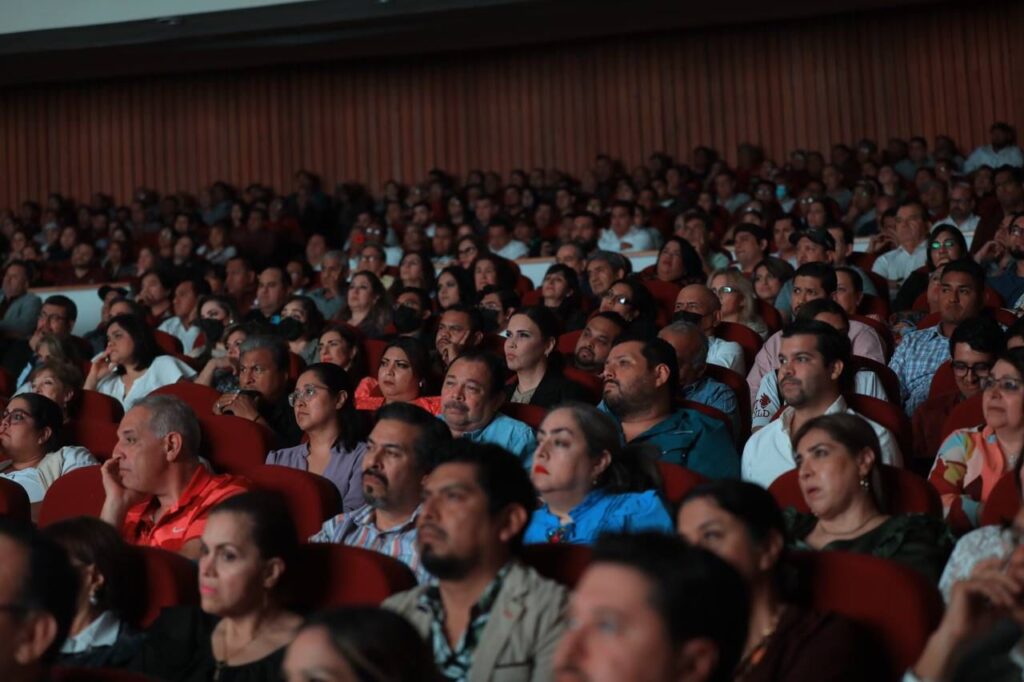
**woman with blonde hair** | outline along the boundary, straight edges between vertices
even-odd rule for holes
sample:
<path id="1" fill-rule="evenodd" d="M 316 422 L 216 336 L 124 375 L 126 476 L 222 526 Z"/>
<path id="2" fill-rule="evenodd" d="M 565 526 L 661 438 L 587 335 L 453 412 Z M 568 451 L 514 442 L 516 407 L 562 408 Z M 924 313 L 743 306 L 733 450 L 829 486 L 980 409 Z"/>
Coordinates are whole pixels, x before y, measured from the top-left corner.
<path id="1" fill-rule="evenodd" d="M 759 313 L 756 296 L 750 280 L 737 270 L 731 269 L 720 269 L 713 272 L 708 279 L 707 286 L 719 299 L 721 303 L 721 320 L 744 325 L 756 332 L 764 339 L 768 334 L 768 328 Z"/>

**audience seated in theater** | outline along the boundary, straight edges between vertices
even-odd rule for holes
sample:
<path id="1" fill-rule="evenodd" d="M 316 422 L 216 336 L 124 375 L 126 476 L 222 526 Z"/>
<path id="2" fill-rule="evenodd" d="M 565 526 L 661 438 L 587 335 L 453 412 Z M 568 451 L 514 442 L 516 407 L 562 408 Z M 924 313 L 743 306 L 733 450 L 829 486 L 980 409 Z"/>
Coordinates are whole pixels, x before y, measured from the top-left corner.
<path id="1" fill-rule="evenodd" d="M 602 532 L 637 532 L 647 530 L 671 531 L 672 523 L 657 489 L 658 480 L 654 461 L 642 446 L 622 446 L 617 424 L 610 416 L 585 403 L 571 402 L 556 406 L 545 418 L 537 432 L 538 446 L 534 455 L 531 479 L 543 503 L 534 512 L 525 533 L 525 543 L 557 543 L 592 544 Z"/>
<path id="2" fill-rule="evenodd" d="M 864 279 L 860 273 L 848 266 L 835 268 L 837 283 L 837 288 L 832 298 L 842 309 L 847 316 L 859 314 L 861 304 L 864 299 Z M 868 316 L 886 323 L 875 313 Z"/>
<path id="3" fill-rule="evenodd" d="M 281 311 L 277 332 L 287 341 L 290 352 L 299 356 L 306 365 L 315 363 L 319 357 L 318 341 L 320 332 L 323 325 L 323 319 L 312 300 L 305 296 L 290 296 L 286 301 Z"/>
<path id="4" fill-rule="evenodd" d="M 433 332 L 432 323 L 433 304 L 427 291 L 419 288 L 402 286 L 395 289 L 394 294 L 394 303 L 393 322 L 397 337 L 411 338 L 424 344 L 428 344 Z"/>
<path id="5" fill-rule="evenodd" d="M 166 607 L 148 630 L 144 646 L 127 667 L 152 677 L 192 682 L 227 679 L 243 682 L 269 682 L 279 680 L 286 647 L 291 643 L 302 624 L 302 618 L 288 609 L 283 590 L 298 547 L 294 524 L 283 501 L 270 494 L 250 492 L 225 500 L 211 510 L 201 535 L 198 562 L 199 586 L 199 606 Z"/>
<path id="6" fill-rule="evenodd" d="M 779 369 L 765 374 L 753 402 L 751 427 L 755 431 L 767 425 L 783 406 L 783 397 L 779 387 Z M 801 305 L 796 321 L 810 321 L 814 320 L 828 324 L 844 336 L 849 336 L 850 321 L 846 313 L 835 299 L 817 299 Z M 850 369 L 847 373 L 848 385 L 842 388 L 856 394 L 868 396 L 889 402 L 890 398 L 886 393 L 879 376 L 873 370 L 863 369 L 854 371 Z"/>
<path id="7" fill-rule="evenodd" d="M 81 446 L 62 444 L 62 431 L 64 416 L 60 406 L 48 397 L 31 393 L 25 393 L 12 398 L 0 416 L 0 455 L 4 461 L 0 462 L 0 476 L 19 484 L 27 493 L 30 503 L 35 505 L 41 502 L 47 490 L 57 478 L 72 470 L 98 463 L 91 453 Z"/>
<path id="8" fill-rule="evenodd" d="M 290 362 L 288 349 L 284 341 L 275 336 L 257 335 L 249 336 L 241 346 L 238 373 L 240 390 L 223 394 L 213 405 L 213 414 L 230 414 L 265 425 L 275 432 L 279 446 L 288 447 L 297 444 L 302 437 L 302 432 L 296 422 L 295 414 L 289 399 L 291 384 L 289 377 Z"/>
<path id="9" fill-rule="evenodd" d="M 738 427 L 737 399 L 734 390 L 706 374 L 708 349 L 708 341 L 697 324 L 683 319 L 678 319 L 663 328 L 657 335 L 672 346 L 675 351 L 679 370 L 678 393 L 679 398 L 703 404 L 718 410 L 731 417 L 734 423 L 734 427 Z"/>
<path id="10" fill-rule="evenodd" d="M 572 360 L 575 368 L 582 371 L 597 375 L 603 372 L 606 359 L 617 338 L 627 331 L 628 324 L 622 316 L 615 312 L 596 312 L 587 322 L 586 326 L 582 330 L 576 343 Z"/>
<path id="11" fill-rule="evenodd" d="M 504 335 L 510 318 L 521 306 L 521 300 L 518 294 L 513 290 L 500 290 L 492 286 L 487 286 L 482 290 L 479 303 L 477 307 L 481 318 L 483 332 L 489 334 Z"/>
<path id="12" fill-rule="evenodd" d="M 102 303 L 100 314 L 100 322 L 95 329 L 86 333 L 82 338 L 89 344 L 93 356 L 102 352 L 105 348 L 107 342 L 105 332 L 107 324 L 112 316 L 111 311 L 112 304 L 116 301 L 125 299 L 129 292 L 124 288 L 105 285 L 100 287 L 97 293 Z M 69 334 L 73 327 L 68 327 Z"/>
<path id="13" fill-rule="evenodd" d="M 95 358 L 85 382 L 84 387 L 110 396 L 122 403 L 126 410 L 157 388 L 185 379 L 191 379 L 196 374 L 193 369 L 173 356 L 165 355 L 157 343 L 150 327 L 137 315 L 126 314 L 113 317 L 106 328 L 108 341 L 106 351 Z"/>
<path id="14" fill-rule="evenodd" d="M 987 267 L 989 286 L 1001 296 L 1008 309 L 1019 310 L 1024 296 L 1024 213 L 1011 213 L 1007 218 L 1005 245 L 1001 240 L 990 242 L 975 255 L 975 259 Z"/>
<path id="15" fill-rule="evenodd" d="M 777 418 L 752 435 L 744 447 L 742 465 L 743 479 L 768 487 L 777 477 L 794 468 L 796 464 L 791 438 L 807 422 L 817 416 L 845 413 L 852 414 L 842 394 L 850 383 L 850 339 L 828 323 L 815 320 L 796 320 L 784 329 L 778 356 L 779 368 L 777 372 L 780 396 L 787 406 Z M 881 442 L 880 457 L 885 464 L 902 466 L 902 455 L 892 433 L 874 421 L 866 420 Z"/>
<path id="16" fill-rule="evenodd" d="M 245 320 L 276 325 L 280 322 L 282 309 L 291 292 L 291 280 L 287 273 L 282 267 L 271 266 L 263 269 L 258 275 L 255 302 L 255 306 L 245 315 Z"/>
<path id="17" fill-rule="evenodd" d="M 794 548 L 803 549 L 848 551 L 869 554 L 896 561 L 916 569 L 936 583 L 952 548 L 953 539 L 946 525 L 930 515 L 922 514 L 892 515 L 889 501 L 883 497 L 879 464 L 883 454 L 874 429 L 870 429 L 863 418 L 850 414 L 826 414 L 807 421 L 793 435 L 792 445 L 796 460 L 801 491 L 811 513 L 805 514 L 789 508 L 785 513 L 788 533 Z"/>
<path id="18" fill-rule="evenodd" d="M 439 463 L 425 481 L 421 510 L 417 519 L 417 544 L 422 564 L 438 581 L 394 596 L 384 602 L 384 606 L 406 617 L 423 637 L 433 643 L 434 657 L 442 675 L 449 679 L 493 679 L 498 676 L 511 682 L 549 679 L 554 648 L 565 627 L 564 612 L 567 590 L 516 560 L 529 519 L 536 504 L 536 494 L 520 460 L 497 446 L 456 440 L 441 448 Z"/>
<path id="19" fill-rule="evenodd" d="M 793 570 L 788 564 L 784 518 L 772 495 L 760 486 L 745 482 L 726 480 L 700 486 L 685 497 L 678 514 L 679 532 L 691 545 L 709 550 L 730 564 L 742 575 L 750 590 L 751 609 L 746 641 L 734 678 L 750 682 L 799 682 L 825 679 L 855 681 L 884 678 L 885 671 L 871 643 L 855 625 L 836 614 L 818 612 L 795 603 L 793 580 L 786 575 Z"/>
<path id="20" fill-rule="evenodd" d="M 477 301 L 473 279 L 465 269 L 456 264 L 444 268 L 439 275 L 436 299 L 439 309 L 443 311 L 458 304 L 465 306 L 471 306 Z"/>
<path id="21" fill-rule="evenodd" d="M 735 228 L 733 233 L 734 245 L 734 254 L 736 261 L 736 266 L 743 275 L 750 276 L 754 274 L 758 265 L 767 258 L 771 258 L 768 251 L 768 236 L 766 231 L 759 225 L 747 223 L 740 223 Z M 784 259 L 777 259 L 782 262 L 787 263 Z"/>
<path id="22" fill-rule="evenodd" d="M 159 324 L 158 329 L 179 339 L 185 352 L 190 351 L 199 335 L 201 330 L 197 323 L 199 318 L 199 303 L 202 297 L 211 294 L 210 286 L 205 280 L 197 276 L 180 281 L 175 287 L 171 307 L 173 315 Z"/>
<path id="23" fill-rule="evenodd" d="M 3 558 L 3 568 L 0 572 L 0 603 L 4 604 L 2 643 L 0 647 L 0 677 L 11 682 L 43 682 L 53 679 L 50 674 L 75 618 L 79 587 L 79 576 L 72 566 L 64 549 L 35 529 L 30 523 L 0 517 L 0 554 Z"/>
<path id="24" fill-rule="evenodd" d="M 441 411 L 441 399 L 437 396 L 436 383 L 432 374 L 429 352 L 418 339 L 399 336 L 388 343 L 381 358 L 376 378 L 366 377 L 359 384 L 354 393 L 355 406 L 361 410 L 375 410 L 383 405 L 398 402 L 410 402 L 436 415 Z"/>
<path id="25" fill-rule="evenodd" d="M 652 279 L 682 286 L 693 283 L 701 283 L 705 280 L 706 274 L 700 257 L 692 245 L 681 237 L 673 235 L 667 239 L 659 251 Z"/>
<path id="26" fill-rule="evenodd" d="M 359 480 L 362 460 L 367 447 L 363 441 L 365 430 L 353 403 L 353 388 L 345 371 L 331 363 L 317 363 L 307 368 L 296 381 L 294 392 L 287 396 L 296 423 L 304 436 L 304 442 L 294 446 L 268 452 L 266 464 L 286 466 L 310 472 L 327 478 L 338 488 L 343 510 L 349 511 L 363 505 L 362 489 Z"/>
<path id="27" fill-rule="evenodd" d="M 854 239 L 851 229 L 847 226 L 840 223 L 830 222 L 825 225 L 826 232 L 831 235 L 835 243 L 835 248 L 831 263 L 836 268 L 845 268 L 856 272 L 859 276 L 863 286 L 864 293 L 873 296 L 877 296 L 878 292 L 872 280 L 864 270 L 848 261 L 854 250 Z"/>
<path id="28" fill-rule="evenodd" d="M 520 458 L 522 465 L 527 468 L 536 446 L 536 441 L 532 429 L 524 423 L 498 412 L 505 399 L 505 365 L 499 358 L 488 352 L 473 350 L 464 352 L 449 366 L 441 390 L 442 409 L 440 416 L 455 438 L 481 443 L 499 445 Z"/>
<path id="29" fill-rule="evenodd" d="M 939 225 L 933 229 L 927 242 L 927 255 L 925 267 L 913 271 L 905 280 L 895 298 L 892 306 L 894 310 L 903 311 L 912 309 L 917 299 L 928 291 L 931 276 L 945 265 L 968 255 L 968 249 L 964 236 L 955 226 Z"/>
<path id="30" fill-rule="evenodd" d="M 127 583 L 130 578 L 129 549 L 114 529 L 99 519 L 83 516 L 60 521 L 47 527 L 44 534 L 64 549 L 79 575 L 79 591 L 75 604 L 75 614 L 68 636 L 60 651 L 60 661 L 63 666 L 113 668 L 125 666 L 136 654 L 142 643 L 142 636 L 126 621 L 134 610 L 132 602 L 137 596 L 130 593 Z"/>
<path id="31" fill-rule="evenodd" d="M 444 309 L 438 319 L 435 340 L 438 368 L 442 371 L 450 367 L 454 360 L 464 353 L 476 349 L 483 339 L 482 320 L 479 310 L 466 304 L 456 303 Z"/>
<path id="32" fill-rule="evenodd" d="M 351 380 L 358 381 L 366 376 L 366 358 L 361 346 L 361 341 L 358 331 L 346 324 L 330 324 L 321 333 L 318 345 L 320 352 L 319 361 L 338 365 L 348 373 Z"/>
<path id="33" fill-rule="evenodd" d="M 603 400 L 599 408 L 613 416 L 618 423 L 624 441 L 634 445 L 648 444 L 656 448 L 660 460 L 687 467 L 698 473 L 711 478 L 739 476 L 739 460 L 730 435 L 724 425 L 718 420 L 684 408 L 674 409 L 679 373 L 674 347 L 663 339 L 635 340 L 628 337 L 619 339 L 610 352 L 605 366 Z"/>
<path id="34" fill-rule="evenodd" d="M 889 295 L 894 297 L 907 278 L 916 270 L 926 265 L 930 225 L 927 211 L 919 201 L 909 200 L 902 203 L 897 210 L 895 225 L 895 233 L 891 235 L 883 234 L 872 238 L 871 250 L 879 254 L 872 267 L 872 271 L 882 276 L 889 282 Z M 892 250 L 882 252 L 886 247 Z"/>
<path id="35" fill-rule="evenodd" d="M 5 346 L 0 363 L 15 381 L 17 386 L 21 386 L 27 379 L 29 372 L 42 361 L 39 357 L 39 346 L 44 336 L 51 335 L 69 340 L 77 318 L 77 307 L 73 301 L 66 296 L 58 294 L 47 297 L 39 311 L 33 334 L 27 339 L 12 339 Z"/>
<path id="36" fill-rule="evenodd" d="M 701 261 L 702 268 L 706 273 L 729 267 L 730 263 L 729 256 L 725 253 L 712 249 L 712 221 L 708 214 L 698 208 L 677 215 L 674 225 L 674 235 L 685 239 L 697 253 Z"/>
<path id="37" fill-rule="evenodd" d="M 13 261 L 4 269 L 0 302 L 0 336 L 4 339 L 28 339 L 36 327 L 43 301 L 36 295 L 28 291 L 32 277 L 32 266 L 24 261 Z"/>
<path id="38" fill-rule="evenodd" d="M 1004 349 L 1003 333 L 998 323 L 986 317 L 968 319 L 956 327 L 949 340 L 955 389 L 932 397 L 920 404 L 913 414 L 913 432 L 915 448 L 931 462 L 942 444 L 942 428 L 945 420 L 956 405 L 980 392 L 982 380 L 989 376 L 997 357 Z"/>
<path id="39" fill-rule="evenodd" d="M 570 623 L 557 648 L 554 660 L 554 679 L 560 682 L 583 680 L 647 680 L 651 682 L 722 682 L 733 679 L 733 672 L 743 653 L 750 610 L 749 592 L 742 578 L 730 565 L 707 550 L 693 547 L 670 535 L 657 533 L 609 534 L 598 541 L 591 561 L 573 594 L 566 616 Z"/>
<path id="40" fill-rule="evenodd" d="M 977 316 L 983 308 L 984 273 L 981 267 L 968 257 L 945 264 L 941 275 L 940 322 L 935 326 L 906 333 L 897 348 L 889 365 L 900 381 L 901 393 L 900 399 L 907 413 L 911 414 L 927 397 L 932 378 L 939 365 L 950 358 L 949 338 L 957 326 L 965 320 Z"/>
<path id="41" fill-rule="evenodd" d="M 80 369 L 82 362 L 77 344 L 68 336 L 59 336 L 52 334 L 46 334 L 39 341 L 32 363 L 26 366 L 24 371 L 19 375 L 19 380 L 14 383 L 17 387 L 15 394 L 31 390 L 30 379 L 35 366 L 41 366 L 43 362 L 51 361 L 55 363 L 74 366 Z"/>
<path id="42" fill-rule="evenodd" d="M 960 535 L 978 525 L 983 507 L 996 482 L 1007 473 L 1020 478 L 1020 460 L 1024 446 L 1024 349 L 1014 349 L 1001 354 L 987 375 L 979 381 L 982 390 L 984 422 L 981 426 L 954 431 L 940 446 L 929 480 L 941 495 L 947 523 Z"/>
<path id="43" fill-rule="evenodd" d="M 980 146 L 973 150 L 964 162 L 962 170 L 966 173 L 971 173 L 983 166 L 987 166 L 991 168 L 999 168 L 1005 165 L 1019 168 L 1024 165 L 1024 156 L 1016 143 L 1016 132 L 1010 125 L 1004 122 L 995 122 L 990 129 L 990 144 Z"/>
<path id="44" fill-rule="evenodd" d="M 718 297 L 721 307 L 719 313 L 720 321 L 741 324 L 748 327 L 764 339 L 768 334 L 768 329 L 758 311 L 755 294 L 750 280 L 734 269 L 722 269 L 711 274 L 707 281 L 707 288 Z"/>
<path id="45" fill-rule="evenodd" d="M 391 323 L 392 313 L 390 301 L 384 285 L 374 273 L 364 270 L 354 274 L 347 290 L 347 299 L 338 316 L 339 320 L 346 322 L 363 333 L 365 337 L 373 339 L 382 338 L 385 334 L 385 328 Z"/>
<path id="46" fill-rule="evenodd" d="M 632 335 L 647 337 L 653 336 L 657 330 L 657 303 L 639 277 L 631 275 L 623 279 L 613 282 L 601 298 L 599 312 L 615 312 L 628 322 L 628 332 Z"/>
<path id="47" fill-rule="evenodd" d="M 790 243 L 794 246 L 796 253 L 796 263 L 798 268 L 809 263 L 819 263 L 834 267 L 834 263 L 836 255 L 836 243 L 832 234 L 823 228 L 813 228 L 793 233 L 788 237 Z M 773 305 L 787 318 L 792 318 L 795 314 L 793 302 L 793 289 L 795 285 L 795 280 L 791 279 L 784 284 Z"/>
<path id="48" fill-rule="evenodd" d="M 307 294 L 314 302 L 324 318 L 329 320 L 334 318 L 341 310 L 345 296 L 345 282 L 343 278 L 345 274 L 345 258 L 340 251 L 333 250 L 325 253 L 321 259 L 320 278 L 319 277 L 320 287 L 311 291 Z"/>
<path id="49" fill-rule="evenodd" d="M 145 321 L 151 327 L 156 327 L 173 316 L 172 298 L 176 283 L 169 272 L 163 269 L 153 269 L 143 273 L 140 279 L 140 286 L 136 301 L 143 305 L 146 312 Z"/>
<path id="50" fill-rule="evenodd" d="M 294 682 L 358 680 L 374 680 L 382 682 L 441 682 L 430 646 L 405 618 L 385 609 L 364 606 L 344 608 L 317 614 L 307 620 L 287 650 L 281 675 L 284 682 Z"/>
<path id="51" fill-rule="evenodd" d="M 416 548 L 416 525 L 421 509 L 423 479 L 433 471 L 439 449 L 451 439 L 451 434 L 442 422 L 421 408 L 407 403 L 393 403 L 379 409 L 375 426 L 368 437 L 360 471 L 362 495 L 367 503 L 362 507 L 344 512 L 325 522 L 321 530 L 310 538 L 309 542 L 329 542 L 355 546 L 387 554 L 407 564 L 422 584 L 428 582 L 430 577 L 423 566 Z"/>
<path id="52" fill-rule="evenodd" d="M 127 411 L 118 428 L 118 441 L 110 460 L 104 463 L 101 470 L 105 499 L 100 517 L 118 530 L 129 544 L 159 547 L 194 559 L 199 556 L 200 540 L 210 509 L 223 500 L 246 490 L 249 486 L 245 480 L 234 476 L 212 474 L 199 460 L 200 431 L 198 422 L 190 407 L 177 398 L 151 394 Z"/>
<path id="53" fill-rule="evenodd" d="M 225 289 L 228 296 L 233 300 L 240 315 L 247 315 L 252 307 L 254 302 L 256 291 L 256 273 L 252 263 L 247 257 L 239 255 L 228 260 L 225 266 Z"/>
<path id="54" fill-rule="evenodd" d="M 584 296 L 577 271 L 566 265 L 556 263 L 548 268 L 545 274 L 540 287 L 542 305 L 553 312 L 562 322 L 562 328 L 565 333 L 581 329 L 586 324 L 586 313 L 583 300 Z"/>
<path id="55" fill-rule="evenodd" d="M 232 301 L 224 296 L 217 294 L 210 294 L 199 298 L 197 307 L 198 317 L 195 322 L 203 337 L 203 343 L 184 348 L 185 354 L 204 366 L 213 356 L 215 350 L 225 351 L 224 336 L 227 328 L 237 323 L 239 317 Z"/>
<path id="56" fill-rule="evenodd" d="M 502 289 L 510 289 L 515 287 L 517 275 L 512 262 L 492 253 L 483 253 L 473 260 L 468 269 L 473 278 L 475 299 L 479 299 L 480 293 L 487 286 L 496 286 Z"/>
<path id="57" fill-rule="evenodd" d="M 559 319 L 552 310 L 543 306 L 532 306 L 516 312 L 509 321 L 504 347 L 506 365 L 515 375 L 512 381 L 503 388 L 507 402 L 533 405 L 548 408 L 565 401 L 588 401 L 590 397 L 586 389 L 575 382 L 562 376 L 561 368 L 562 360 L 556 349 L 559 334 L 561 329 Z"/>
<path id="58" fill-rule="evenodd" d="M 794 234 L 798 234 L 807 224 L 801 220 L 800 213 L 794 212 L 778 216 L 775 220 L 770 223 L 770 232 L 776 251 L 768 255 L 778 258 L 788 263 L 794 268 L 798 267 L 796 244 L 790 239 Z M 794 208 L 802 209 L 815 203 L 815 197 L 807 195 L 801 198 Z M 745 213 L 744 218 L 748 217 L 751 213 Z M 758 220 L 757 224 L 764 224 L 763 221 Z"/>
<path id="59" fill-rule="evenodd" d="M 250 335 L 254 336 L 260 331 L 254 323 L 235 323 L 226 327 L 222 335 L 223 347 L 211 352 L 211 356 L 195 379 L 195 383 L 211 387 L 223 393 L 229 393 L 240 390 L 239 377 L 239 368 L 241 352 L 241 347 Z"/>
<path id="60" fill-rule="evenodd" d="M 715 337 L 715 330 L 721 320 L 721 312 L 722 304 L 718 296 L 709 288 L 701 284 L 693 284 L 683 288 L 677 296 L 675 303 L 675 319 L 679 318 L 681 313 L 687 313 L 700 317 L 699 325 L 709 342 L 708 362 L 731 370 L 741 374 L 745 373 L 745 362 L 742 348 L 738 343 Z"/>
<path id="61" fill-rule="evenodd" d="M 755 265 L 752 278 L 755 293 L 758 299 L 774 306 L 777 298 L 783 286 L 792 279 L 795 270 L 788 262 L 769 256 Z"/>
<path id="62" fill-rule="evenodd" d="M 624 279 L 631 271 L 631 262 L 619 252 L 599 250 L 590 255 L 586 268 L 587 279 L 592 296 L 601 301 L 611 287 L 613 283 Z"/>
<path id="63" fill-rule="evenodd" d="M 794 315 L 798 313 L 801 306 L 810 301 L 835 297 L 837 282 L 834 270 L 828 265 L 823 263 L 808 263 L 797 270 L 793 279 L 794 283 L 792 305 Z M 754 365 L 746 377 L 752 398 L 758 395 L 761 381 L 765 374 L 778 369 L 778 360 L 783 331 L 779 331 L 769 337 L 755 358 Z M 855 320 L 850 320 L 848 334 L 853 354 L 884 363 L 885 359 L 882 343 L 877 333 L 870 326 Z"/>
<path id="64" fill-rule="evenodd" d="M 656 247 L 648 232 L 634 222 L 634 204 L 630 201 L 617 200 L 612 202 L 609 211 L 608 227 L 602 230 L 598 243 L 598 248 L 604 251 L 623 253 L 649 250 Z"/>

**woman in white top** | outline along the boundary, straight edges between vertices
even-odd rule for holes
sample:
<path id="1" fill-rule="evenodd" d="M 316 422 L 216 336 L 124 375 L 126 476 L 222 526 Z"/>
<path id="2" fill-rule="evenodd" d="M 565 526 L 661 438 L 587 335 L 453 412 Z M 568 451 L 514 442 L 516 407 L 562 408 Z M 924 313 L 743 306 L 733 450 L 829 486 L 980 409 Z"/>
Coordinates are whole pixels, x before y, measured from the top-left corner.
<path id="1" fill-rule="evenodd" d="M 53 400 L 37 394 L 27 393 L 13 398 L 0 416 L 0 454 L 8 460 L 0 464 L 0 475 L 22 486 L 28 495 L 30 503 L 34 505 L 41 502 L 49 486 L 60 476 L 74 469 L 99 464 L 89 451 L 79 446 L 60 447 L 61 431 L 64 419 L 63 411 Z"/>
<path id="2" fill-rule="evenodd" d="M 94 359 L 84 387 L 89 390 L 95 390 L 119 400 L 127 411 L 138 401 L 157 388 L 174 383 L 183 378 L 192 379 L 197 373 L 184 362 L 165 354 L 156 343 L 152 331 L 140 317 L 133 315 L 118 315 L 110 320 L 107 329 L 107 349 Z"/>

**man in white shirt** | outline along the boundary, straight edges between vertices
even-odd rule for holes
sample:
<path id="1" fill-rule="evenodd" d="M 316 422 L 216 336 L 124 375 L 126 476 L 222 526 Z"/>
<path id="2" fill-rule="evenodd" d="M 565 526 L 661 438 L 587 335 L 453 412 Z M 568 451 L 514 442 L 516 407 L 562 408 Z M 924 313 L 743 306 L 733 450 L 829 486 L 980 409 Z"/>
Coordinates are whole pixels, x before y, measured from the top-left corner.
<path id="1" fill-rule="evenodd" d="M 609 251 L 619 253 L 648 250 L 654 248 L 649 233 L 644 229 L 633 224 L 634 208 L 632 203 L 627 201 L 616 201 L 611 205 L 609 227 L 602 231 L 598 244 L 600 250 Z"/>
<path id="2" fill-rule="evenodd" d="M 796 467 L 790 436 L 809 420 L 822 414 L 855 413 L 847 407 L 842 395 L 844 372 L 851 358 L 851 345 L 848 338 L 826 323 L 815 320 L 807 321 L 800 320 L 793 323 L 784 330 L 779 355 L 778 379 L 782 397 L 788 406 L 776 420 L 752 435 L 745 446 L 742 461 L 742 478 L 767 488 L 780 475 Z M 868 420 L 879 438 L 884 464 L 902 466 L 902 456 L 892 434 L 882 426 Z"/>
<path id="3" fill-rule="evenodd" d="M 897 209 L 895 235 L 896 248 L 880 255 L 871 269 L 888 280 L 891 294 L 897 292 L 905 279 L 915 270 L 925 265 L 927 257 L 927 237 L 929 233 L 929 225 L 924 206 L 916 201 L 906 201 Z"/>
<path id="4" fill-rule="evenodd" d="M 949 213 L 945 218 L 932 224 L 933 229 L 943 225 L 947 225 L 955 227 L 963 233 L 969 246 L 974 233 L 980 221 L 980 217 L 974 213 L 975 204 L 973 191 L 971 185 L 965 182 L 957 182 L 950 190 Z"/>
<path id="5" fill-rule="evenodd" d="M 980 146 L 973 151 L 964 163 L 963 171 L 969 174 L 978 168 L 985 165 L 995 169 L 1005 165 L 1020 167 L 1024 166 L 1024 157 L 1020 148 L 1014 144 L 1015 138 L 1015 130 L 1005 122 L 995 122 L 990 129 L 990 145 Z"/>
<path id="6" fill-rule="evenodd" d="M 184 279 L 176 286 L 172 302 L 172 308 L 174 316 L 169 318 L 159 325 L 158 329 L 178 338 L 181 342 L 185 353 L 191 351 L 200 332 L 199 328 L 196 324 L 199 312 L 199 298 L 210 294 L 210 288 L 205 279 Z"/>
<path id="7" fill-rule="evenodd" d="M 736 193 L 737 182 L 735 176 L 731 171 L 723 170 L 715 176 L 714 183 L 716 199 L 716 203 L 720 206 L 724 207 L 731 215 L 736 213 L 742 206 L 751 200 L 750 196 L 742 192 Z"/>
<path id="8" fill-rule="evenodd" d="M 529 254 L 529 248 L 522 242 L 512 239 L 510 227 L 505 220 L 498 218 L 491 221 L 487 228 L 488 242 L 488 247 L 491 253 L 510 260 L 522 258 Z"/>
<path id="9" fill-rule="evenodd" d="M 699 324 L 709 343 L 707 363 L 718 365 L 742 374 L 747 373 L 742 347 L 737 343 L 718 338 L 713 334 L 720 320 L 721 301 L 707 286 L 695 284 L 683 288 L 677 296 L 674 309 L 675 313 L 686 312 L 700 316 Z"/>

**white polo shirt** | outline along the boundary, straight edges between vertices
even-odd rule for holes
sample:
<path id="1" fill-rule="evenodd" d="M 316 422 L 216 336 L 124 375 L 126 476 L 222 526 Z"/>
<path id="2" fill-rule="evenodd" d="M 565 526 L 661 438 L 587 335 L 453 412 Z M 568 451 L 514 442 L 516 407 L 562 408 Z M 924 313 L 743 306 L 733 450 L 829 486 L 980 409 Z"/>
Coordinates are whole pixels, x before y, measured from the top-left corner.
<path id="1" fill-rule="evenodd" d="M 742 375 L 746 374 L 745 361 L 742 348 L 740 344 L 713 336 L 708 337 L 709 346 L 707 362 L 716 365 L 732 370 Z"/>
<path id="2" fill-rule="evenodd" d="M 624 236 L 620 237 L 610 228 L 603 229 L 598 242 L 598 249 L 605 251 L 619 253 L 648 250 L 655 248 L 649 233 L 645 230 L 634 225 L 629 230 Z M 629 244 L 628 248 L 624 248 L 623 244 Z"/>
<path id="3" fill-rule="evenodd" d="M 926 264 L 927 256 L 927 240 L 920 243 L 912 252 L 908 252 L 900 246 L 879 256 L 873 264 L 872 270 L 889 280 L 894 280 L 901 283 L 914 271 Z"/>

